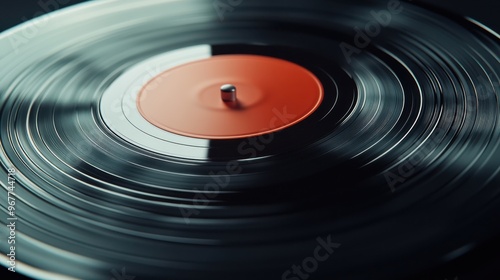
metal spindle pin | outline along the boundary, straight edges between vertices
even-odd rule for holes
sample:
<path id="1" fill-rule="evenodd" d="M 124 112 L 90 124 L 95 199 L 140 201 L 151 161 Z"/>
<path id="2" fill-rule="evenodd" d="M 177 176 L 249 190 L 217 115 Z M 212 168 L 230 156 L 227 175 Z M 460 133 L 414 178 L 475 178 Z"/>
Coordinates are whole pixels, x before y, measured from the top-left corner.
<path id="1" fill-rule="evenodd" d="M 222 85 L 220 89 L 221 93 L 221 97 L 224 102 L 235 102 L 237 98 L 236 97 L 236 88 L 234 85 L 230 84 L 224 84 L 226 85 Z"/>

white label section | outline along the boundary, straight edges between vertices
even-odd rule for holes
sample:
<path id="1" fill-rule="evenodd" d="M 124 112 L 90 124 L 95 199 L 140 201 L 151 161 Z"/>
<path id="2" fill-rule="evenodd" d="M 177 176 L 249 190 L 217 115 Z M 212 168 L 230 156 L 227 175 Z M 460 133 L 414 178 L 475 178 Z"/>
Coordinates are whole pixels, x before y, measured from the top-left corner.
<path id="1" fill-rule="evenodd" d="M 193 159 L 206 159 L 208 154 L 208 140 L 188 137 L 172 133 L 159 128 L 147 121 L 140 113 L 137 107 L 137 99 L 142 88 L 158 75 L 174 67 L 191 62 L 212 57 L 211 45 L 199 45 L 175 50 L 152 57 L 132 67 L 111 84 L 102 97 L 100 105 L 100 112 L 105 123 L 112 131 L 125 140 L 135 145 L 148 150 L 171 156 Z"/>

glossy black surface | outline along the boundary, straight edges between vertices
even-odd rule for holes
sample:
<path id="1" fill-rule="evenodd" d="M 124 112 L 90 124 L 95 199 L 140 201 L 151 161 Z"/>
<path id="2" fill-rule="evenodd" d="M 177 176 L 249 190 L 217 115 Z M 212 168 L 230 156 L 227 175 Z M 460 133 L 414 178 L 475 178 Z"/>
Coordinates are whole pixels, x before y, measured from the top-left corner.
<path id="1" fill-rule="evenodd" d="M 403 11 L 392 14 L 390 22 L 364 47 L 356 46 L 354 26 L 363 27 L 373 19 L 372 13 L 387 9 L 386 1 L 367 1 L 355 4 L 351 1 L 246 1 L 221 17 L 210 1 L 155 4 L 151 2 L 123 1 L 112 5 L 94 4 L 67 12 L 48 24 L 58 28 L 39 34 L 13 51 L 10 40 L 0 41 L 2 83 L 0 84 L 2 163 L 5 169 L 14 166 L 19 170 L 19 216 L 21 220 L 19 244 L 25 253 L 18 258 L 38 268 L 84 279 L 107 279 L 113 277 L 112 270 L 124 268 L 138 279 L 280 279 L 285 271 L 313 253 L 319 236 L 342 245 L 311 275 L 311 279 L 399 279 L 413 276 L 460 257 L 500 234 L 500 200 L 499 60 L 499 38 L 463 20 L 459 23 L 410 3 L 402 3 Z M 275 134 L 238 141 L 209 141 L 207 159 L 178 158 L 148 152 L 114 135 L 99 118 L 99 97 L 116 76 L 133 64 L 158 53 L 195 44 L 212 44 L 214 54 L 239 53 L 265 54 L 297 62 L 315 73 L 321 79 L 327 96 L 318 111 L 302 123 Z M 35 240 L 53 247 L 40 248 Z M 62 253 L 55 248 L 75 254 Z"/>

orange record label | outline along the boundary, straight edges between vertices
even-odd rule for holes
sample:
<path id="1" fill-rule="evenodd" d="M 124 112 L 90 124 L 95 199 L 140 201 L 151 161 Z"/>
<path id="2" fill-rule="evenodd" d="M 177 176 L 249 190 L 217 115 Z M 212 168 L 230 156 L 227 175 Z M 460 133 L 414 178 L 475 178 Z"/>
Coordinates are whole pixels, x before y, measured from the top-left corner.
<path id="1" fill-rule="evenodd" d="M 191 137 L 209 139 L 233 139 L 250 137 L 274 132 L 296 124 L 310 115 L 319 107 L 324 95 L 323 88 L 317 77 L 308 70 L 294 63 L 280 59 L 255 55 L 220 55 L 175 67 L 160 74 L 147 83 L 141 91 L 137 100 L 138 110 L 145 119 L 159 128 L 178 134 Z"/>

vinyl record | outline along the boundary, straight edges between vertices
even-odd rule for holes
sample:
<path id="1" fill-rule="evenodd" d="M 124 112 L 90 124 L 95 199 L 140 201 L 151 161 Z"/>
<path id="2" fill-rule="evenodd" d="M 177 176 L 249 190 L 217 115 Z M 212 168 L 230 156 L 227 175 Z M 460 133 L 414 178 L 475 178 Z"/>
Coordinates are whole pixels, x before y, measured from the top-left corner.
<path id="1" fill-rule="evenodd" d="M 1 199 L 2 210 L 16 226 L 1 228 L 3 236 L 15 236 L 15 251 L 8 242 L 0 242 L 3 262 L 9 269 L 9 253 L 15 252 L 15 272 L 42 279 L 314 279 L 405 279 L 460 257 L 500 234 L 500 129 L 499 118 L 500 52 L 499 35 L 474 21 L 449 16 L 407 1 L 158 1 L 92 1 L 50 14 L 50 21 L 34 20 L 0 34 L 1 187 L 15 199 Z M 223 100 L 226 85 L 234 85 L 234 100 Z"/>

